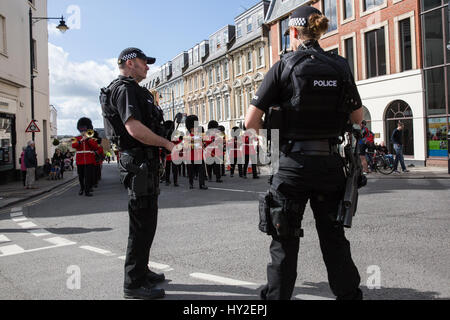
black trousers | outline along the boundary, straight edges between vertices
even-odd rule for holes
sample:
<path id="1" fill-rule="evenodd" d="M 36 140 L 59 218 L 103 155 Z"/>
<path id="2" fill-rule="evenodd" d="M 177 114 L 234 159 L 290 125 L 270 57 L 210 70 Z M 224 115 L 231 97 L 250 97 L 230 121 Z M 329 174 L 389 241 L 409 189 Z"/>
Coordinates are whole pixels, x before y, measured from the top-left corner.
<path id="1" fill-rule="evenodd" d="M 181 164 L 177 165 L 178 169 L 179 176 L 180 176 L 186 177 L 186 165 L 183 160 L 183 162 Z"/>
<path id="2" fill-rule="evenodd" d="M 94 165 L 90 164 L 86 165 L 77 165 L 77 170 L 79 178 L 80 188 L 80 189 L 84 191 L 89 191 L 91 188 L 93 184 L 94 174 Z"/>
<path id="3" fill-rule="evenodd" d="M 246 176 L 247 174 L 248 168 L 250 157 L 249 155 L 245 155 L 245 160 L 243 168 L 243 175 Z M 257 165 L 252 163 L 252 174 L 254 178 L 257 177 Z"/>
<path id="4" fill-rule="evenodd" d="M 138 288 L 143 285 L 147 274 L 149 270 L 148 266 L 150 250 L 153 242 L 157 227 L 158 205 L 158 196 L 156 195 L 146 197 L 147 208 L 143 209 L 134 209 L 130 202 L 128 205 L 129 221 L 129 235 L 126 255 L 125 266 L 124 288 L 129 289 L 133 289 Z"/>
<path id="5" fill-rule="evenodd" d="M 203 161 L 202 164 L 197 164 L 192 161 L 192 162 L 187 164 L 187 170 L 189 179 L 189 183 L 192 187 L 194 183 L 194 176 L 197 172 L 199 179 L 199 186 L 201 186 L 205 185 L 205 177 L 206 175 L 205 170 L 205 165 Z"/>
<path id="6" fill-rule="evenodd" d="M 165 181 L 169 183 L 170 183 L 170 180 L 171 168 L 172 170 L 174 184 L 178 183 L 178 179 L 179 165 L 174 164 L 172 161 L 168 160 L 166 160 L 165 175 Z"/>
<path id="7" fill-rule="evenodd" d="M 280 158 L 280 167 L 278 172 L 273 178 L 272 184 L 270 189 L 276 206 L 282 206 L 286 200 L 291 200 L 296 205 L 288 206 L 288 215 L 301 222 L 308 199 L 313 211 L 321 249 L 328 276 L 329 283 L 333 293 L 340 299 L 355 298 L 359 292 L 360 276 L 351 256 L 350 245 L 344 234 L 344 228 L 335 224 L 339 202 L 345 189 L 345 178 L 342 168 L 342 161 L 339 155 L 327 156 L 306 156 L 293 154 L 287 157 L 282 154 Z M 300 237 L 288 236 L 281 237 L 277 235 L 272 237 L 272 242 L 270 246 L 270 253 L 272 260 L 267 267 L 267 273 L 268 283 L 261 292 L 261 298 L 272 300 L 284 300 L 291 299 L 297 276 L 297 265 Z"/>
<path id="8" fill-rule="evenodd" d="M 208 178 L 211 180 L 212 178 L 212 174 L 214 174 L 216 178 L 216 180 L 219 180 L 221 177 L 221 165 L 216 163 L 213 164 L 207 165 L 206 164 Z"/>
<path id="9" fill-rule="evenodd" d="M 238 165 L 238 169 L 239 175 L 241 178 L 243 175 L 243 166 L 242 164 L 238 164 L 238 160 L 237 158 L 233 158 L 231 163 L 230 166 L 230 175 L 234 175 L 235 170 L 236 166 L 237 165 Z"/>

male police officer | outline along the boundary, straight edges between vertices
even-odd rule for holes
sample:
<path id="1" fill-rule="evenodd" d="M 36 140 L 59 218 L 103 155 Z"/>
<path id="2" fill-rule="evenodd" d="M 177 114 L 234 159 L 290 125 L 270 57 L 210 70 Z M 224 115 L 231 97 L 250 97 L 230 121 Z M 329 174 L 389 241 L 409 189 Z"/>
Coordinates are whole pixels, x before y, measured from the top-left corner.
<path id="1" fill-rule="evenodd" d="M 342 160 L 338 154 L 335 138 L 342 136 L 346 124 L 349 119 L 354 123 L 360 123 L 362 119 L 362 104 L 347 62 L 337 55 L 326 54 L 319 46 L 318 40 L 328 27 L 328 19 L 318 10 L 309 6 L 304 6 L 295 10 L 290 18 L 290 40 L 295 51 L 286 55 L 269 70 L 250 107 L 245 122 L 246 128 L 258 130 L 262 127 L 262 115 L 272 107 L 279 106 L 281 114 L 280 135 L 281 154 L 279 161 L 279 170 L 272 178 L 270 189 L 261 205 L 261 217 L 267 217 L 267 233 L 273 236 L 270 250 L 272 261 L 267 267 L 268 283 L 261 292 L 261 299 L 290 299 L 293 291 L 297 275 L 297 258 L 300 239 L 303 235 L 301 223 L 306 204 L 309 199 L 314 213 L 320 244 L 332 292 L 340 299 L 355 299 L 362 298 L 362 293 L 359 288 L 360 278 L 358 271 L 352 260 L 349 243 L 345 237 L 343 226 L 336 224 L 338 205 L 344 193 L 345 179 Z"/>
<path id="2" fill-rule="evenodd" d="M 163 147 L 171 152 L 174 146 L 171 142 L 162 137 L 163 133 L 163 117 L 162 110 L 155 106 L 153 97 L 149 91 L 137 84 L 145 78 L 149 69 L 148 64 L 153 64 L 156 59 L 147 57 L 142 51 L 136 48 L 126 48 L 120 55 L 118 60 L 120 76 L 107 87 L 103 89 L 100 96 L 105 124 L 105 130 L 108 137 L 117 144 L 120 151 L 119 165 L 124 186 L 128 188 L 129 198 L 128 208 L 129 216 L 129 235 L 125 265 L 124 298 L 152 299 L 161 298 L 165 295 L 164 289 L 154 287 L 156 283 L 164 281 L 164 274 L 156 274 L 148 269 L 149 253 L 155 234 L 157 223 L 157 219 L 159 187 L 159 147 Z"/>

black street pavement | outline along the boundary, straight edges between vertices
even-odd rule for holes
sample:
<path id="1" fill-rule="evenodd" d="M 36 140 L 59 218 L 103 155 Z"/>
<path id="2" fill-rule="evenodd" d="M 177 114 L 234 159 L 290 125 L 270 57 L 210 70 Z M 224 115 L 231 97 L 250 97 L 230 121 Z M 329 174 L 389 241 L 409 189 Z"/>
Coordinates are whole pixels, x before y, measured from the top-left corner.
<path id="1" fill-rule="evenodd" d="M 78 196 L 78 186 L 75 179 L 33 197 L 23 196 L 13 204 L 0 209 L 0 299 L 123 299 L 123 268 L 128 232 L 127 193 L 119 181 L 116 163 L 104 165 L 103 178 L 92 198 Z M 258 299 L 258 290 L 266 281 L 266 266 L 269 261 L 270 238 L 258 231 L 258 198 L 267 188 L 268 177 L 242 179 L 227 175 L 222 183 L 208 182 L 209 190 L 189 189 L 187 178 L 180 178 L 180 187 L 161 185 L 158 227 L 148 266 L 153 270 L 166 273 L 166 281 L 160 285 L 166 290 L 166 300 Z M 443 170 L 438 177 L 429 173 L 408 173 L 401 177 L 379 178 L 369 175 L 368 187 L 361 189 L 357 215 L 346 234 L 351 243 L 352 255 L 361 275 L 361 286 L 366 299 L 450 299 L 450 254 L 448 247 L 450 236 L 449 194 L 450 180 Z M 308 206 L 303 222 L 306 237 L 301 239 L 296 287 L 292 299 L 325 300 L 334 298 L 329 288 L 311 210 Z"/>

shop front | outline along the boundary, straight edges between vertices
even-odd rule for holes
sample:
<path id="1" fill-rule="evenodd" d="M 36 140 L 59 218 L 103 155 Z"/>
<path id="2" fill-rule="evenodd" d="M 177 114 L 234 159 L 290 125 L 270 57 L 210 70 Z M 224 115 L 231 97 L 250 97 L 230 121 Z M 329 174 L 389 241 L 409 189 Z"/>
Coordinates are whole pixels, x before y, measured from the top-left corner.
<path id="1" fill-rule="evenodd" d="M 14 177 L 15 173 L 16 154 L 15 153 L 16 138 L 15 129 L 15 115 L 3 113 L 0 113 L 0 183 L 4 183 Z"/>

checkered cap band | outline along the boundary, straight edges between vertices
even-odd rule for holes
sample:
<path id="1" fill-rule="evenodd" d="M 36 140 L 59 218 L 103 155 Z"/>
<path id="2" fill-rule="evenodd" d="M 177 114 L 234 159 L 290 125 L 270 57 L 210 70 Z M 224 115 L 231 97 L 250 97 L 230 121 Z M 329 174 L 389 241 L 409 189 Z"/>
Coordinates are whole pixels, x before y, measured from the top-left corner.
<path id="1" fill-rule="evenodd" d="M 137 58 L 137 53 L 133 52 L 133 53 L 128 54 L 122 57 L 121 60 L 124 61 L 130 60 L 136 58 Z"/>
<path id="2" fill-rule="evenodd" d="M 305 27 L 307 24 L 307 19 L 305 18 L 291 18 L 289 21 L 289 25 L 290 27 L 297 26 Z"/>

